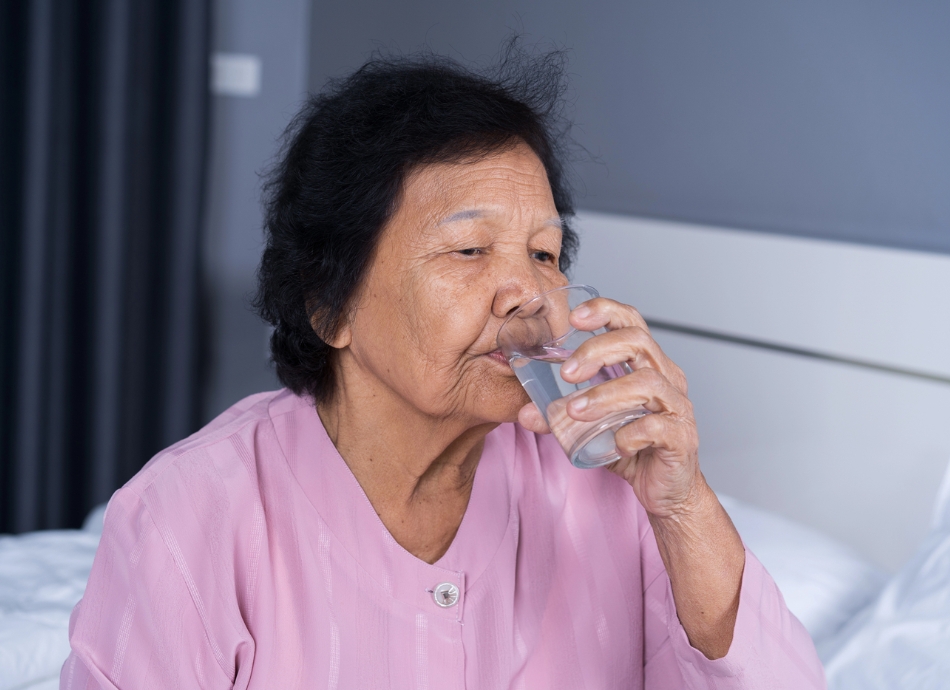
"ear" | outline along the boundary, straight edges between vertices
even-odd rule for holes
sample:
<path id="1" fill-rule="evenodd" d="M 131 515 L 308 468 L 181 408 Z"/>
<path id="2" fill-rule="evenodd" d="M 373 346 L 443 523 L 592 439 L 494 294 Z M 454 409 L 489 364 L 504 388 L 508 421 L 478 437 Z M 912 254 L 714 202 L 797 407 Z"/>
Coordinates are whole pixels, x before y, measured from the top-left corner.
<path id="1" fill-rule="evenodd" d="M 342 349 L 350 345 L 352 341 L 352 330 L 348 318 L 343 319 L 334 335 L 328 338 L 320 331 L 318 315 L 316 313 L 311 316 L 310 321 L 311 326 L 314 331 L 322 340 L 335 349 Z"/>

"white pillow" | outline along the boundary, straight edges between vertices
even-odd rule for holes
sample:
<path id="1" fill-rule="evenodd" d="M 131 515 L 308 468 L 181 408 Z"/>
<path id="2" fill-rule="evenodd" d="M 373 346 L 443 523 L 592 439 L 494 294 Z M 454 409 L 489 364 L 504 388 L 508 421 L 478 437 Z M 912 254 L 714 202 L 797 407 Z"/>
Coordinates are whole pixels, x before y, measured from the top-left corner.
<path id="1" fill-rule="evenodd" d="M 104 503 L 92 509 L 85 519 L 82 527 L 83 531 L 101 536 L 103 528 L 106 511 L 108 504 Z"/>
<path id="2" fill-rule="evenodd" d="M 727 496 L 720 495 L 719 499 L 731 518 L 746 545 L 762 563 L 775 581 L 783 595 L 789 609 L 804 625 L 821 651 L 822 642 L 832 636 L 860 610 L 873 600 L 887 581 L 888 575 L 846 546 L 814 530 L 770 512 L 756 508 Z"/>
<path id="3" fill-rule="evenodd" d="M 834 690 L 879 690 L 898 688 L 925 690 L 950 687 L 950 466 L 942 483 L 934 516 L 934 527 L 914 556 L 887 585 L 876 600 L 826 645 L 826 672 L 830 688 Z"/>

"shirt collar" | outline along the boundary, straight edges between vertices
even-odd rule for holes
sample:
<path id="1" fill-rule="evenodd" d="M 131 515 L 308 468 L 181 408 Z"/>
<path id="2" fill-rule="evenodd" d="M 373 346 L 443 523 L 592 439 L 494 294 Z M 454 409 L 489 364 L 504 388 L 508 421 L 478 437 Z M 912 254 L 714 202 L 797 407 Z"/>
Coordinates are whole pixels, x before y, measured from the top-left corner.
<path id="1" fill-rule="evenodd" d="M 488 434 L 475 476 L 469 504 L 454 540 L 445 554 L 434 564 L 429 564 L 411 554 L 398 544 L 385 527 L 356 479 L 330 439 L 311 400 L 288 392 L 275 398 L 270 407 L 270 415 L 279 444 L 287 463 L 313 508 L 343 549 L 384 589 L 396 597 L 418 603 L 430 595 L 424 592 L 442 582 L 455 582 L 462 590 L 473 585 L 488 567 L 510 530 L 514 530 L 510 483 L 515 443 L 513 424 L 503 424 Z M 461 611 L 446 610 L 444 615 L 455 616 Z"/>

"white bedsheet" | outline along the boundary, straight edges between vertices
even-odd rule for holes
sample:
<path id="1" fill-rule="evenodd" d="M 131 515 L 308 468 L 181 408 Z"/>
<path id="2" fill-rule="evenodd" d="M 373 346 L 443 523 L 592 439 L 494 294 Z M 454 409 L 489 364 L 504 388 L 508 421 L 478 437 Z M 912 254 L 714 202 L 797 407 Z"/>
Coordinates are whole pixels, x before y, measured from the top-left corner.
<path id="1" fill-rule="evenodd" d="M 749 505 L 727 496 L 720 496 L 720 501 L 731 517 L 744 542 L 770 573 L 784 596 L 787 605 L 809 632 L 821 652 L 825 642 L 859 611 L 875 598 L 888 580 L 888 575 L 846 546 L 814 530 L 770 512 Z"/>
<path id="2" fill-rule="evenodd" d="M 68 623 L 71 610 L 82 596 L 99 540 L 103 508 L 91 513 L 83 530 L 44 531 L 15 536 L 0 536 L 0 690 L 41 690 L 58 687 L 59 670 L 68 655 Z"/>
<path id="3" fill-rule="evenodd" d="M 890 690 L 896 688 L 914 690 L 947 690 L 950 686 L 950 467 L 948 467 L 938 498 L 931 532 L 916 553 L 887 585 L 873 604 L 852 619 L 839 634 L 826 642 L 826 669 L 830 686 L 836 690 Z"/>

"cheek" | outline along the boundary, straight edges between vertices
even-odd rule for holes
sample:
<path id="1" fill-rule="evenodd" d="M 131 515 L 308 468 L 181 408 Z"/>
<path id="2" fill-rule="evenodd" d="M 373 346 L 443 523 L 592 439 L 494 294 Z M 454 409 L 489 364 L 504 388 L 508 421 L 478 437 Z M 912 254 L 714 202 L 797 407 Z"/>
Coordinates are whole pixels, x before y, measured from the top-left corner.
<path id="1" fill-rule="evenodd" d="M 426 399 L 429 404 L 443 404 L 459 396 L 470 384 L 468 354 L 481 335 L 485 322 L 484 315 L 466 294 L 434 276 L 412 276 L 404 274 L 405 279 L 368 291 L 362 306 L 355 316 L 353 350 L 365 367 L 404 395 Z"/>
<path id="2" fill-rule="evenodd" d="M 419 277 L 407 292 L 412 303 L 407 306 L 407 326 L 413 330 L 420 346 L 425 346 L 434 352 L 458 354 L 467 351 L 480 336 L 490 315 L 490 297 L 486 297 L 477 285 L 436 275 Z"/>

